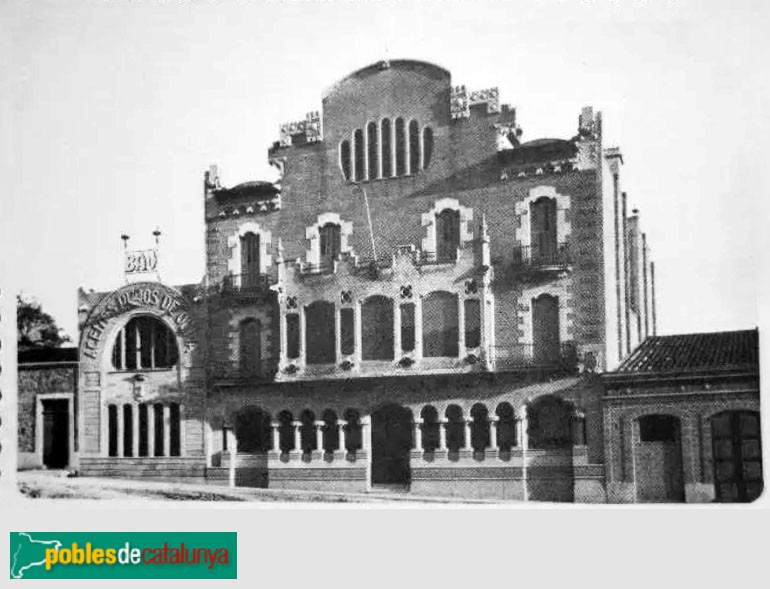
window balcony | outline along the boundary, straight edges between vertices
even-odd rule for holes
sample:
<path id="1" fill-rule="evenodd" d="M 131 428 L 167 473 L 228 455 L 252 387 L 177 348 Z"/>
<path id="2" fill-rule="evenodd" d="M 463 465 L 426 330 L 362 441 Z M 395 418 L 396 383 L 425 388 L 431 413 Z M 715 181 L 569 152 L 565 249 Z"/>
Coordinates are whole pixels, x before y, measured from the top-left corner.
<path id="1" fill-rule="evenodd" d="M 526 343 L 503 346 L 496 346 L 492 348 L 493 370 L 500 371 L 536 368 L 576 370 L 578 361 L 577 350 L 574 342 L 570 341 L 550 346 L 538 346 Z"/>
<path id="2" fill-rule="evenodd" d="M 246 295 L 263 294 L 269 292 L 270 285 L 274 283 L 273 278 L 267 274 L 250 273 L 248 274 L 228 275 L 224 277 L 222 284 L 222 290 L 223 294 L 232 295 Z"/>
<path id="3" fill-rule="evenodd" d="M 560 272 L 569 270 L 572 264 L 572 259 L 569 247 L 567 243 L 561 243 L 548 246 L 519 246 L 514 249 L 513 262 L 515 268 L 522 272 L 529 273 L 537 273 Z"/>

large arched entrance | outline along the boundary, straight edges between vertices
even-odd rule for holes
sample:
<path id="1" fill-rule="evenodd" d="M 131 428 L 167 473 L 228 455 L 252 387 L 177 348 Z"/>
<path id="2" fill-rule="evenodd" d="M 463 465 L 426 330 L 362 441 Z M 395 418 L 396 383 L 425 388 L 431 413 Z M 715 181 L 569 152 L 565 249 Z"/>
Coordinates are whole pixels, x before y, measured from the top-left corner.
<path id="1" fill-rule="evenodd" d="M 234 431 L 236 439 L 236 455 L 230 458 L 235 461 L 229 467 L 234 470 L 233 478 L 235 486 L 252 487 L 268 487 L 267 451 L 271 449 L 271 416 L 260 408 L 248 406 L 242 409 L 234 417 Z"/>
<path id="2" fill-rule="evenodd" d="M 716 500 L 720 502 L 751 502 L 761 494 L 763 488 L 762 461 L 759 412 L 751 411 L 726 411 L 711 417 L 711 424 L 713 451 L 714 479 Z"/>
<path id="3" fill-rule="evenodd" d="M 372 468 L 371 472 L 372 484 L 407 488 L 410 482 L 410 470 L 409 461 L 412 444 L 413 419 L 411 411 L 399 405 L 390 404 L 380 408 L 372 414 Z"/>

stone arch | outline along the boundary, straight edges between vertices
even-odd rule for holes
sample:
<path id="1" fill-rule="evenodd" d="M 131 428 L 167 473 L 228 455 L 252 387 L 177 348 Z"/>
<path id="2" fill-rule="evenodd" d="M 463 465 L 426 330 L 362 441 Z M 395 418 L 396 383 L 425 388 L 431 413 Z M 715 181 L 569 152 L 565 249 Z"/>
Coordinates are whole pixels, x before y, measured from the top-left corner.
<path id="1" fill-rule="evenodd" d="M 427 255 L 437 257 L 438 253 L 437 228 L 437 223 L 438 215 L 446 210 L 455 211 L 459 214 L 459 238 L 458 247 L 462 248 L 473 241 L 473 208 L 462 206 L 458 200 L 454 198 L 445 197 L 435 201 L 433 208 L 421 215 L 421 223 L 425 230 L 425 236 L 422 240 L 422 249 Z"/>
<path id="2" fill-rule="evenodd" d="M 269 413 L 257 406 L 246 406 L 233 415 L 234 432 L 236 440 L 236 451 L 240 453 L 261 454 L 265 453 L 271 448 L 271 422 Z"/>
<path id="3" fill-rule="evenodd" d="M 268 252 L 268 249 L 272 243 L 272 236 L 270 231 L 264 228 L 258 223 L 254 221 L 246 221 L 239 224 L 237 231 L 229 236 L 227 240 L 228 246 L 231 250 L 227 268 L 228 272 L 231 276 L 243 276 L 243 264 L 244 254 L 242 250 L 244 243 L 244 239 L 249 233 L 258 237 L 258 261 L 255 261 L 255 267 L 258 267 L 261 274 L 267 274 L 272 264 L 271 257 Z"/>
<path id="4" fill-rule="evenodd" d="M 337 213 L 328 212 L 317 216 L 316 222 L 306 228 L 305 233 L 306 240 L 309 240 L 309 248 L 306 253 L 306 262 L 312 266 L 318 267 L 322 264 L 321 245 L 321 236 L 322 228 L 331 225 L 335 225 L 339 226 L 339 255 L 353 255 L 353 250 L 349 243 L 349 239 L 353 231 L 353 226 L 352 222 L 343 221 Z"/>
<path id="5" fill-rule="evenodd" d="M 479 452 L 483 452 L 486 448 L 490 446 L 490 433 L 489 410 L 483 403 L 476 403 L 470 408 L 471 426 L 471 445 L 474 451 Z"/>
<path id="6" fill-rule="evenodd" d="M 514 447 L 518 446 L 517 418 L 515 410 L 509 402 L 504 401 L 498 404 L 495 410 L 495 413 L 498 419 L 497 424 L 497 443 L 501 451 L 509 451 Z"/>
<path id="7" fill-rule="evenodd" d="M 528 428 L 527 432 L 529 447 L 533 449 L 559 449 L 572 447 L 572 418 L 574 411 L 573 404 L 555 395 L 544 395 L 527 404 Z"/>
<path id="8" fill-rule="evenodd" d="M 411 410 L 401 405 L 391 403 L 380 406 L 372 412 L 372 484 L 401 485 L 408 486 L 411 480 L 410 461 L 410 452 L 413 445 L 413 416 Z"/>
<path id="9" fill-rule="evenodd" d="M 424 297 L 422 303 L 422 323 L 423 357 L 457 357 L 459 353 L 459 323 L 458 294 L 444 291 L 433 291 Z"/>
<path id="10" fill-rule="evenodd" d="M 394 360 L 394 300 L 382 295 L 372 295 L 364 300 L 361 304 L 362 354 L 362 360 Z"/>
<path id="11" fill-rule="evenodd" d="M 440 445 L 440 423 L 438 410 L 432 405 L 426 405 L 421 409 L 420 416 L 422 423 L 421 427 L 422 431 L 422 440 L 424 452 L 434 452 Z"/>

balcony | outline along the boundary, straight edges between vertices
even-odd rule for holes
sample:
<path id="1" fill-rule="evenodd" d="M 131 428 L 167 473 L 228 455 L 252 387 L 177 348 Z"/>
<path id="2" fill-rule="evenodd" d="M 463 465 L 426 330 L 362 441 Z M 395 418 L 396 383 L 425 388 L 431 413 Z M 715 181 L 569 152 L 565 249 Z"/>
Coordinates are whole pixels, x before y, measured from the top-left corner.
<path id="1" fill-rule="evenodd" d="M 228 275 L 224 277 L 222 284 L 222 293 L 228 295 L 256 295 L 265 294 L 269 292 L 270 285 L 275 282 L 269 274 L 262 274 L 252 273 L 248 274 Z"/>
<path id="2" fill-rule="evenodd" d="M 552 346 L 536 346 L 532 344 L 515 344 L 504 346 L 496 346 L 491 349 L 491 354 L 494 371 L 516 370 L 534 368 L 576 370 L 578 361 L 577 350 L 574 342 L 568 341 Z"/>
<path id="3" fill-rule="evenodd" d="M 520 272 L 534 274 L 538 273 L 561 272 L 569 270 L 572 264 L 572 260 L 568 244 L 566 243 L 560 243 L 548 246 L 520 246 L 514 249 L 513 264 Z"/>

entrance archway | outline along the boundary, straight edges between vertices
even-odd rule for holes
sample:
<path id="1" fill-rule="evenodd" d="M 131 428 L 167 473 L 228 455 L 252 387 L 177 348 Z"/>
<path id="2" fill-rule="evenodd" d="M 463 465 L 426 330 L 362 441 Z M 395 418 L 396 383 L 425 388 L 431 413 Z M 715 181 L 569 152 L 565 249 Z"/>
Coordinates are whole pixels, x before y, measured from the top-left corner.
<path id="1" fill-rule="evenodd" d="M 685 498 L 683 465 L 681 439 L 681 423 L 678 417 L 663 414 L 644 415 L 638 419 L 638 437 L 635 441 L 634 456 L 634 474 L 636 485 L 638 502 L 660 502 L 669 503 L 684 502 Z"/>
<path id="2" fill-rule="evenodd" d="M 67 467 L 69 463 L 69 401 L 66 399 L 42 400 L 43 428 L 43 463 L 47 468 L 58 469 Z"/>
<path id="3" fill-rule="evenodd" d="M 751 502 L 761 494 L 763 487 L 762 460 L 759 413 L 752 411 L 726 411 L 711 417 L 715 495 L 718 502 Z"/>
<path id="4" fill-rule="evenodd" d="M 410 480 L 410 472 L 409 459 L 412 446 L 413 418 L 411 411 L 399 405 L 387 405 L 372 413 L 372 485 L 378 485 L 399 486 L 408 487 Z"/>

